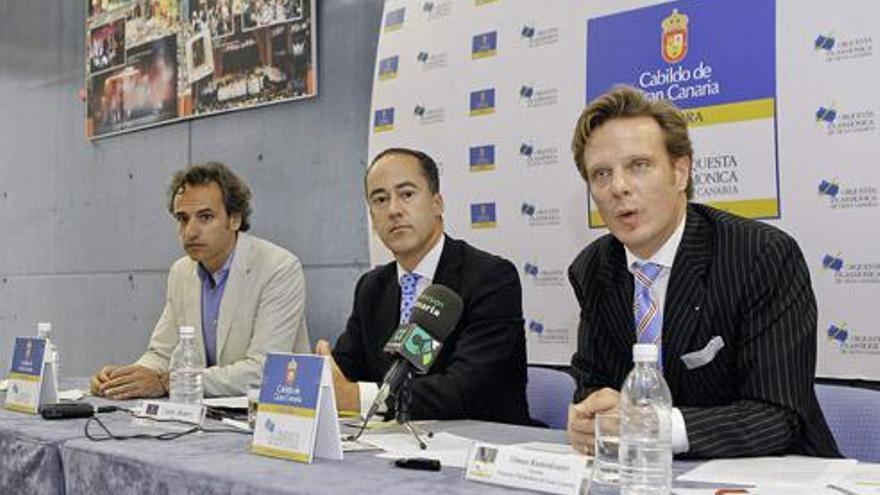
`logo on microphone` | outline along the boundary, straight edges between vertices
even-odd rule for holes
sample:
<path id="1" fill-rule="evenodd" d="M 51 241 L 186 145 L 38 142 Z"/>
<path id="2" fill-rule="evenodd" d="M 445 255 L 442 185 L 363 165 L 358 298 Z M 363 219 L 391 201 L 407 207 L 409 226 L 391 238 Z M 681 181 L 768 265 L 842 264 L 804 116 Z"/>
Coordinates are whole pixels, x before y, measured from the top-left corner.
<path id="1" fill-rule="evenodd" d="M 430 334 L 416 324 L 413 328 L 403 346 L 406 353 L 412 357 L 411 361 L 415 364 L 420 363 L 420 370 L 424 372 L 430 367 L 436 357 L 435 350 L 439 351 L 441 344 L 435 341 Z"/>

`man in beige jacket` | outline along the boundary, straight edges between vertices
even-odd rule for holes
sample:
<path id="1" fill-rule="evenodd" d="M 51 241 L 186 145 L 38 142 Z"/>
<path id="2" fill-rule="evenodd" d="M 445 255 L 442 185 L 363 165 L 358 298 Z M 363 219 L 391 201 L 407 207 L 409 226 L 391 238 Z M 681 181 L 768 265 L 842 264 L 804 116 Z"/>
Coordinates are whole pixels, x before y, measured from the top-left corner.
<path id="1" fill-rule="evenodd" d="M 175 217 L 182 246 L 187 254 L 172 265 L 168 275 L 166 305 L 153 331 L 148 350 L 134 364 L 119 367 L 106 365 L 90 380 L 93 394 L 121 399 L 167 395 L 169 359 L 178 342 L 179 326 L 193 326 L 204 366 L 203 380 L 205 396 L 244 395 L 248 388 L 260 384 L 263 363 L 267 352 L 279 351 L 310 352 L 305 318 L 305 286 L 302 268 L 297 258 L 287 250 L 246 233 L 249 228 L 250 192 L 246 184 L 226 167 L 218 163 L 189 166 L 175 175 L 169 188 L 169 211 Z"/>

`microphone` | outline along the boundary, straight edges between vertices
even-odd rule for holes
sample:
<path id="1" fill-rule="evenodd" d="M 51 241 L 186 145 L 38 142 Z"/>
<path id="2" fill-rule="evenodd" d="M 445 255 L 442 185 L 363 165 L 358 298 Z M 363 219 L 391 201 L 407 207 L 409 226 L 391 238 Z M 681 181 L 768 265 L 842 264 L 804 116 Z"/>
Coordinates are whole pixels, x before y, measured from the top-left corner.
<path id="1" fill-rule="evenodd" d="M 377 396 L 365 417 L 367 422 L 390 395 L 398 390 L 409 372 L 414 371 L 419 374 L 426 374 L 439 354 L 444 342 L 460 319 L 463 309 L 463 301 L 454 291 L 440 284 L 432 284 L 425 289 L 414 303 L 409 323 L 398 328 L 384 347 L 384 351 L 394 357 L 394 362 L 385 375 Z"/>
<path id="2" fill-rule="evenodd" d="M 112 412 L 120 409 L 116 406 L 106 406 L 98 407 L 92 404 L 85 402 L 61 402 L 56 403 L 45 404 L 39 407 L 39 413 L 45 419 L 49 420 L 79 418 L 85 418 L 92 417 L 95 413 Z"/>

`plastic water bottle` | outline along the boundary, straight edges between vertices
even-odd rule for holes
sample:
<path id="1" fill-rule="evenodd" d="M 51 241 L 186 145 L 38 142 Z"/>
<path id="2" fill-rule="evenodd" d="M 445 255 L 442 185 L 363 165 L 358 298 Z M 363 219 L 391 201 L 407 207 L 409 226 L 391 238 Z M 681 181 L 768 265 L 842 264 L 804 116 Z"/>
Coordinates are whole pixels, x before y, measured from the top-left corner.
<path id="1" fill-rule="evenodd" d="M 46 365 L 46 372 L 51 374 L 51 384 L 54 389 L 47 398 L 47 400 L 57 400 L 57 394 L 59 389 L 58 382 L 60 375 L 60 368 L 59 355 L 57 347 L 51 339 L 52 329 L 52 324 L 49 322 L 37 322 L 37 336 L 45 340 L 44 361 Z"/>
<path id="2" fill-rule="evenodd" d="M 181 326 L 179 330 L 179 342 L 172 354 L 170 360 L 170 381 L 169 394 L 171 402 L 186 404 L 201 404 L 203 396 L 202 369 L 200 363 L 198 350 L 195 343 L 195 328 L 190 326 Z"/>
<path id="3" fill-rule="evenodd" d="M 672 477 L 671 418 L 672 401 L 670 391 L 658 366 L 658 348 L 652 344 L 636 344 L 633 349 L 634 367 L 625 381 L 620 398 L 621 435 L 619 453 L 621 495 L 665 495 L 670 493 Z"/>
<path id="4" fill-rule="evenodd" d="M 37 322 L 37 336 L 45 340 L 46 344 L 44 354 L 44 362 L 51 363 L 56 363 L 57 351 L 51 339 L 52 325 L 50 322 Z"/>

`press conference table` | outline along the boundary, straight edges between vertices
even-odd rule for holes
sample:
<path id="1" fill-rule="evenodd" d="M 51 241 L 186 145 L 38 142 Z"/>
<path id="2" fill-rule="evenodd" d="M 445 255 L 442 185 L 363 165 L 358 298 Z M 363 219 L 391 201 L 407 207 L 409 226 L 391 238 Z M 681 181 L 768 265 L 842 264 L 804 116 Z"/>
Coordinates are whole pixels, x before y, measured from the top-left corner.
<path id="1" fill-rule="evenodd" d="M 38 417 L 0 409 L 0 493 L 83 494 L 306 494 L 367 493 L 373 495 L 425 493 L 460 494 L 493 494 L 510 493 L 509 489 L 465 480 L 461 469 L 445 467 L 439 472 L 412 471 L 392 467 L 388 460 L 376 458 L 374 452 L 346 453 L 343 461 L 316 460 L 310 465 L 256 455 L 249 452 L 251 436 L 238 433 L 200 433 L 169 441 L 135 440 L 94 442 L 83 435 L 84 419 L 45 421 Z M 563 431 L 471 421 L 442 422 L 436 429 L 471 438 L 502 444 L 532 441 L 566 442 Z M 132 433 L 139 430 L 132 426 L 130 417 L 122 412 L 100 415 L 115 433 Z M 678 472 L 694 464 L 675 463 Z M 209 421 L 209 427 L 222 427 L 219 422 Z M 110 401 L 91 398 L 94 403 L 105 404 Z M 133 406 L 138 401 L 128 401 L 122 405 Z"/>

